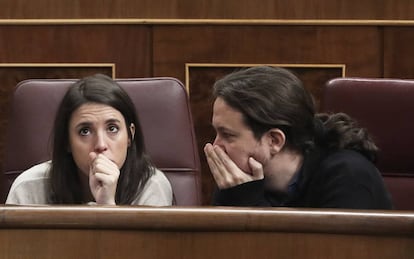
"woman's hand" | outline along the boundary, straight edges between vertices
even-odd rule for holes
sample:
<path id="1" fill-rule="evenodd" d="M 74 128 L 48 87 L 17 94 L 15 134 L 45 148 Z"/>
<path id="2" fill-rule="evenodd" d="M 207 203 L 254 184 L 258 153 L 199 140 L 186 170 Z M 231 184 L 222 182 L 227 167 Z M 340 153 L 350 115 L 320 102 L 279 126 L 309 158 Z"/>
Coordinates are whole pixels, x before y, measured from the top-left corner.
<path id="1" fill-rule="evenodd" d="M 218 146 L 214 146 L 208 142 L 204 149 L 205 154 L 212 174 L 217 184 L 219 189 L 224 189 L 232 187 L 251 181 L 262 179 L 264 178 L 264 175 L 262 165 L 252 157 L 248 157 L 248 162 L 251 169 L 251 175 L 241 170 L 231 159 L 224 151 L 223 149 Z"/>
<path id="2" fill-rule="evenodd" d="M 115 205 L 115 195 L 120 171 L 117 165 L 112 161 L 102 154 L 98 154 L 92 151 L 89 155 L 91 162 L 89 173 L 89 183 L 92 194 L 97 204 L 106 204 Z"/>

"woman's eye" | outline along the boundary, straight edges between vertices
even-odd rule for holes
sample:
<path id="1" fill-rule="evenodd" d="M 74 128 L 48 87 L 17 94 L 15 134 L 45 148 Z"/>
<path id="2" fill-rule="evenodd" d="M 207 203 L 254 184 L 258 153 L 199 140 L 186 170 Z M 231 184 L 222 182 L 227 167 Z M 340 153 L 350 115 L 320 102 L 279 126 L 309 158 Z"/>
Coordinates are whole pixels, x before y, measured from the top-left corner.
<path id="1" fill-rule="evenodd" d="M 117 126 L 113 125 L 112 125 L 108 127 L 108 131 L 112 133 L 114 133 L 118 132 L 119 128 Z"/>
<path id="2" fill-rule="evenodd" d="M 86 136 L 90 134 L 90 130 L 87 128 L 82 128 L 81 130 L 80 128 L 79 134 L 82 136 Z"/>

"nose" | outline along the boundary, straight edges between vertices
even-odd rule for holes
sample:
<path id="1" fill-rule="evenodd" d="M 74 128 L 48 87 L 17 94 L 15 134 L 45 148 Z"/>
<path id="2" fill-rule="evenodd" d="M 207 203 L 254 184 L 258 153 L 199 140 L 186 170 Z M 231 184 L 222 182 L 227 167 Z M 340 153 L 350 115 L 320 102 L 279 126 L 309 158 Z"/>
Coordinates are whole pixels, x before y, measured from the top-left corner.
<path id="1" fill-rule="evenodd" d="M 107 150 L 108 146 L 107 147 L 106 135 L 102 132 L 98 131 L 96 135 L 94 151 L 98 153 L 102 153 Z"/>
<path id="2" fill-rule="evenodd" d="M 213 145 L 215 145 L 219 146 L 223 148 L 224 147 L 222 143 L 221 139 L 218 134 L 217 134 L 214 140 Z"/>

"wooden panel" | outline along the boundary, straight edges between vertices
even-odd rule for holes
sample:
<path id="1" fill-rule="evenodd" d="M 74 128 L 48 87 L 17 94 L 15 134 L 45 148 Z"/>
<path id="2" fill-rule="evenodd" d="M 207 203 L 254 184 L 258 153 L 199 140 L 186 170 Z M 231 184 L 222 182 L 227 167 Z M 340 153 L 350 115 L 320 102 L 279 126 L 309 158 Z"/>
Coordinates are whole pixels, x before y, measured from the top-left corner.
<path id="1" fill-rule="evenodd" d="M 384 77 L 393 78 L 397 78 L 414 79 L 414 34 L 414 27 L 389 27 L 384 29 Z"/>
<path id="2" fill-rule="evenodd" d="M 339 1 L 323 0 L 298 0 L 294 1 L 276 0 L 261 0 L 259 4 L 251 0 L 200 0 L 196 1 L 190 0 L 142 0 L 138 1 L 130 0 L 114 0 L 110 1 L 90 0 L 86 1 L 78 0 L 62 0 L 58 1 L 44 0 L 31 1 L 27 0 L 2 0 L 0 4 L 0 19 L 51 18 L 137 18 L 200 19 L 319 19 L 414 19 L 414 8 L 410 0 L 385 0 L 381 1 L 373 0 L 360 1 L 356 0 Z"/>
<path id="3" fill-rule="evenodd" d="M 5 207 L 0 207 L 0 257 L 5 258 L 167 258 L 328 258 L 414 258 L 414 214 L 377 211 L 302 210 L 270 209 L 263 210 L 244 208 L 157 208 L 123 207 Z"/>
<path id="4" fill-rule="evenodd" d="M 414 248 L 413 238 L 403 237 L 348 236 L 333 234 L 286 233 L 250 232 L 241 233 L 235 232 L 180 232 L 150 231 L 88 230 L 54 229 L 46 230 L 40 229 L 17 229 L 15 230 L 0 230 L 0 257 L 5 258 L 126 258 L 152 258 L 161 259 L 186 258 L 190 259 L 213 258 L 292 258 L 306 258 L 310 259 L 331 258 L 339 259 L 358 258 L 362 259 L 369 258 L 375 259 L 380 258 L 413 258 Z"/>
<path id="5" fill-rule="evenodd" d="M 333 26 L 205 26 L 154 26 L 153 58 L 154 70 L 154 75 L 164 75 L 173 76 L 183 80 L 185 75 L 184 64 L 189 63 L 207 63 L 288 64 L 345 64 L 347 69 L 346 76 L 362 76 L 373 77 L 382 75 L 382 34 L 380 29 L 376 27 L 360 26 L 356 27 L 350 26 L 337 27 Z"/>
<path id="6" fill-rule="evenodd" d="M 116 77 L 144 77 L 151 76 L 151 38 L 150 27 L 143 25 L 139 26 L 121 25 L 27 25 L 18 26 L 6 25 L 0 27 L 0 63 L 114 63 L 117 68 L 117 72 Z"/>

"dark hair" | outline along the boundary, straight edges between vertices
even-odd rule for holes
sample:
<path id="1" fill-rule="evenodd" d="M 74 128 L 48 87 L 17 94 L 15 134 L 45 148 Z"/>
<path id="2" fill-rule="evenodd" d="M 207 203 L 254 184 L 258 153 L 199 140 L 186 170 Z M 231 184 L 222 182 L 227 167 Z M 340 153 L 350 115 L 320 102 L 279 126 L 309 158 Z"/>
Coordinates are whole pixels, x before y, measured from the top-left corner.
<path id="1" fill-rule="evenodd" d="M 116 204 L 130 204 L 141 192 L 147 181 L 154 172 L 154 168 L 145 152 L 144 140 L 142 130 L 136 112 L 135 107 L 128 95 L 119 85 L 108 76 L 98 74 L 93 76 L 83 78 L 71 85 L 62 100 L 58 109 L 55 119 L 53 133 L 53 147 L 51 172 L 51 202 L 59 204 L 72 204 L 83 203 L 83 193 L 77 171 L 78 169 L 69 150 L 69 121 L 73 112 L 83 104 L 92 102 L 111 106 L 122 114 L 127 125 L 135 124 L 135 134 L 132 139 L 132 133 L 128 129 L 128 137 L 132 140 L 127 152 L 127 157 L 120 171 L 115 198 Z"/>
<path id="2" fill-rule="evenodd" d="M 254 136 L 258 139 L 271 128 L 278 128 L 283 131 L 286 136 L 286 147 L 305 153 L 312 149 L 317 145 L 333 149 L 339 149 L 343 148 L 357 150 L 372 161 L 376 159 L 377 148 L 365 129 L 359 128 L 355 121 L 345 114 L 316 114 L 312 97 L 304 87 L 300 79 L 287 69 L 267 66 L 258 66 L 234 72 L 217 81 L 214 85 L 213 95 L 214 99 L 220 97 L 230 106 L 238 110 L 243 114 L 244 122 L 253 132 Z"/>

